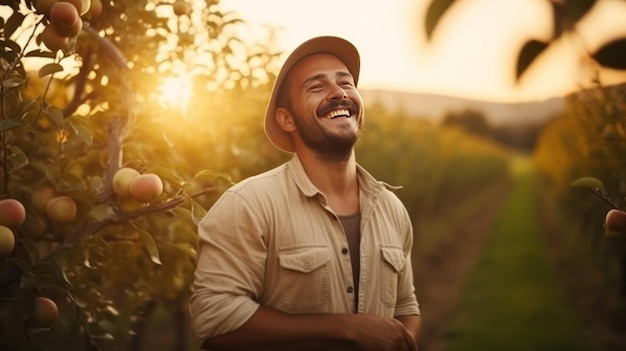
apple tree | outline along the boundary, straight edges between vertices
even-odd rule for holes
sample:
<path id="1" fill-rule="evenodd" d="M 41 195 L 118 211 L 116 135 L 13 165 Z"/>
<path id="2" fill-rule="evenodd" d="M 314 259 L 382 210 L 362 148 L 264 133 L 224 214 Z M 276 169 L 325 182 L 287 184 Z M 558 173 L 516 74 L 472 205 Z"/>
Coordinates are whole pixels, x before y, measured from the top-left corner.
<path id="1" fill-rule="evenodd" d="M 202 148 L 202 140 L 196 140 L 193 133 L 206 133 L 216 126 L 198 126 L 185 120 L 188 113 L 162 104 L 169 94 L 158 91 L 172 76 L 194 73 L 187 93 L 224 96 L 223 87 L 260 86 L 254 82 L 269 78 L 258 74 L 277 56 L 266 49 L 256 52 L 257 60 L 251 60 L 246 46 L 228 29 L 242 22 L 235 14 L 221 11 L 216 0 L 2 0 L 0 8 L 0 349 L 66 349 L 67 342 L 81 341 L 84 349 L 139 349 L 148 316 L 159 307 L 177 318 L 174 349 L 184 350 L 188 343 L 184 319 L 195 261 L 196 224 L 217 194 L 232 183 L 228 174 L 235 167 L 206 161 L 214 150 Z M 245 59 L 235 65 L 238 49 Z"/>

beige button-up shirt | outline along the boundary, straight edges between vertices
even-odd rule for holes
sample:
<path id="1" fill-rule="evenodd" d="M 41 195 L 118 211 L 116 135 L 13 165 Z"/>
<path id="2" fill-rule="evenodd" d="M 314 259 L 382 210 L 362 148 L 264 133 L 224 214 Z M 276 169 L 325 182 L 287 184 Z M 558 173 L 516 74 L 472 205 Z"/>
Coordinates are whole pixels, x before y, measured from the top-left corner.
<path id="1" fill-rule="evenodd" d="M 327 204 L 325 196 L 309 180 L 298 158 L 294 156 L 290 161 L 272 170 L 247 179 L 228 189 L 207 213 L 199 226 L 198 258 L 193 294 L 190 300 L 191 324 L 199 338 L 204 339 L 235 330 L 251 317 L 260 305 L 291 313 L 352 313 L 373 314 L 390 317 L 420 313 L 414 292 L 413 277 L 410 256 L 413 238 L 411 221 L 404 206 L 385 184 L 376 180 L 358 165 L 361 222 L 360 264 L 358 298 L 355 293 L 348 243 L 340 220 Z"/>

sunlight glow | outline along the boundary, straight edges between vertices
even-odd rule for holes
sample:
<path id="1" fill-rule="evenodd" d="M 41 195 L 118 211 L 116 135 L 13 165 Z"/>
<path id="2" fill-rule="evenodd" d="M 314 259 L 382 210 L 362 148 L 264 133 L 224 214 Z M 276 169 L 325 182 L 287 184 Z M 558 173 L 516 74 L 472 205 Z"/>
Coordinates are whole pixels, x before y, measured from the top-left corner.
<path id="1" fill-rule="evenodd" d="M 171 108 L 177 108 L 184 112 L 188 110 L 187 109 L 193 93 L 193 86 L 192 77 L 188 75 L 181 75 L 177 76 L 165 77 L 158 88 L 159 94 L 159 100 L 164 107 Z"/>

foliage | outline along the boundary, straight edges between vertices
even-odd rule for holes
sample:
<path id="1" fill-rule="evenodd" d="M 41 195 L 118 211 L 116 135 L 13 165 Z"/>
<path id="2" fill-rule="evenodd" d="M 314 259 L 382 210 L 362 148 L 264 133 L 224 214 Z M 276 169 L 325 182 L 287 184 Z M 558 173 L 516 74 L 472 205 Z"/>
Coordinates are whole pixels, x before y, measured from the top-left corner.
<path id="1" fill-rule="evenodd" d="M 576 24 L 591 13 L 594 6 L 603 0 L 544 0 L 549 4 L 552 15 L 553 33 L 548 40 L 529 39 L 521 47 L 517 57 L 516 68 L 516 77 L 518 81 L 532 64 L 555 43 L 578 35 Z M 598 48 L 593 51 L 589 48 L 583 48 L 585 57 L 589 58 L 602 68 L 626 70 L 626 37 L 622 36 L 621 38 L 609 38 Z M 425 32 L 428 39 L 432 39 L 435 31 L 441 19 L 455 4 L 457 0 L 431 0 L 428 7 L 425 20 Z"/>
<path id="2" fill-rule="evenodd" d="M 626 112 L 624 108 L 626 100 L 626 85 L 607 87 L 599 86 L 593 89 L 588 89 L 568 96 L 566 114 L 552 121 L 545 129 L 539 139 L 535 154 L 535 161 L 542 177 L 546 181 L 562 204 L 592 239 L 600 253 L 626 262 L 624 254 L 626 250 L 625 241 L 613 237 L 610 243 L 604 242 L 605 233 L 597 227 L 604 221 L 608 208 L 624 208 L 626 196 L 626 161 L 623 156 L 626 149 L 626 133 L 624 127 L 626 123 Z M 621 268 L 626 272 L 626 266 Z M 623 283 L 626 288 L 626 279 Z"/>
<path id="3" fill-rule="evenodd" d="M 113 349 L 138 347 L 146 320 L 156 305 L 168 306 L 176 316 L 186 309 L 195 261 L 196 224 L 218 193 L 233 182 L 227 174 L 244 175 L 251 170 L 239 167 L 239 163 L 267 166 L 249 153 L 242 156 L 232 139 L 246 139 L 256 149 L 262 136 L 237 125 L 228 105 L 250 110 L 257 100 L 233 101 L 259 95 L 258 89 L 273 77 L 261 73 L 277 57 L 264 46 L 249 46 L 231 35 L 229 28 L 242 22 L 235 14 L 220 11 L 217 0 L 195 1 L 192 13 L 174 17 L 171 2 L 148 0 L 105 0 L 101 16 L 85 17 L 83 31 L 63 50 L 49 51 L 37 38 L 50 20 L 36 11 L 34 0 L 2 1 L 0 44 L 1 112 L 0 121 L 0 197 L 16 198 L 27 210 L 26 222 L 14 231 L 18 244 L 11 257 L 0 258 L 0 349 L 65 348 L 69 339 L 88 348 Z M 110 184 L 115 171 L 123 166 L 158 175 L 165 184 L 163 196 L 146 204 L 116 196 Z M 51 186 L 57 194 L 70 196 L 78 205 L 78 217 L 70 224 L 53 223 L 35 204 L 31 197 L 42 186 Z M 186 74 L 194 81 L 192 88 L 199 102 L 192 113 L 183 112 L 182 106 L 167 106 L 155 89 L 173 74 Z M 36 296 L 51 296 L 59 306 L 61 317 L 50 330 L 25 328 Z M 185 340 L 179 340 L 175 349 L 183 349 Z M 249 86 L 247 94 L 240 91 Z"/>
<path id="4" fill-rule="evenodd" d="M 414 219 L 418 221 L 420 216 L 437 214 L 464 197 L 474 195 L 482 189 L 508 175 L 510 154 L 508 150 L 487 139 L 477 137 L 458 128 L 442 126 L 416 116 L 410 116 L 401 112 L 391 113 L 385 110 L 375 103 L 367 106 L 367 120 L 364 131 L 364 135 L 357 147 L 357 159 L 378 178 L 392 185 L 400 185 L 404 188 L 396 192 L 403 201 Z"/>

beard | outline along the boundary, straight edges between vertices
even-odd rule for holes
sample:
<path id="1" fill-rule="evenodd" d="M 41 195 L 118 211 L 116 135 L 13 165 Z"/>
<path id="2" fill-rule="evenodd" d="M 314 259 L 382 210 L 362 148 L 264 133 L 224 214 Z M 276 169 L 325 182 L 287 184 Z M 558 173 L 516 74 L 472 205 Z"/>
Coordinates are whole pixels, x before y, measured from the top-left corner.
<path id="1" fill-rule="evenodd" d="M 343 161 L 347 160 L 351 157 L 354 146 L 361 135 L 362 127 L 362 117 L 358 122 L 358 131 L 355 133 L 342 133 L 332 132 L 316 121 L 310 122 L 305 122 L 305 117 L 296 114 L 293 106 L 289 106 L 294 116 L 294 123 L 297 129 L 298 134 L 306 146 L 315 152 L 320 159 L 333 162 Z M 353 116 L 360 116 L 360 109 L 355 103 L 349 100 L 344 100 L 336 102 L 334 101 L 320 107 L 316 112 L 318 120 L 327 114 L 328 112 L 341 107 L 347 108 Z M 358 117 L 348 117 L 352 119 Z M 337 117 L 341 119 L 346 117 Z"/>

